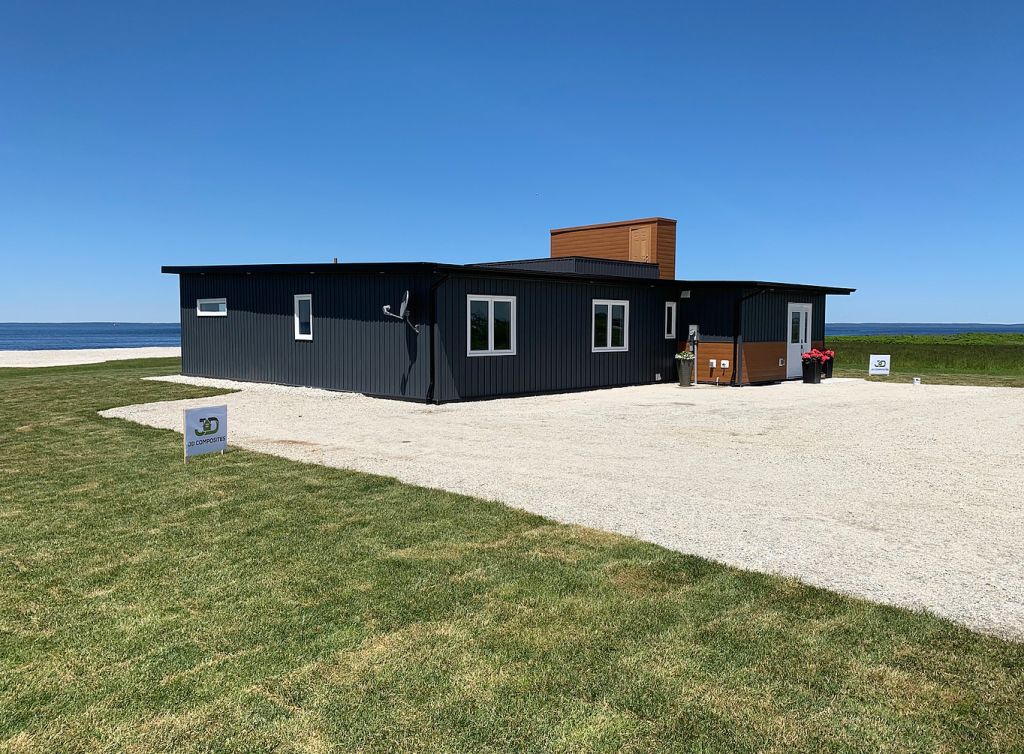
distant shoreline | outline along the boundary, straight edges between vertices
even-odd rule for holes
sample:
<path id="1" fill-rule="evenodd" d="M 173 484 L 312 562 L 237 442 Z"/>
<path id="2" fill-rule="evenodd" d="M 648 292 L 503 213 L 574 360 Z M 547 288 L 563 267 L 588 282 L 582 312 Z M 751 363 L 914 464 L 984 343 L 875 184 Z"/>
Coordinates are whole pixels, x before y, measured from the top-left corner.
<path id="1" fill-rule="evenodd" d="M 180 357 L 181 353 L 180 347 L 129 347 L 94 349 L 0 350 L 0 368 L 31 368 L 75 365 L 144 358 L 171 358 Z"/>

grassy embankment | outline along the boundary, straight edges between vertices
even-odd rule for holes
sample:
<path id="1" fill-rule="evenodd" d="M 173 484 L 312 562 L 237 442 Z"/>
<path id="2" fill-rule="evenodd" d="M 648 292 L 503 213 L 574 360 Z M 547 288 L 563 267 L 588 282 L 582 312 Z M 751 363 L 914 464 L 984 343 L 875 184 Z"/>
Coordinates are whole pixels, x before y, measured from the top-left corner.
<path id="1" fill-rule="evenodd" d="M 971 333 L 959 335 L 939 336 L 838 336 L 826 338 L 828 346 L 836 351 L 836 376 L 866 377 L 870 353 L 891 354 L 893 371 L 890 376 L 869 378 L 880 381 L 909 382 L 917 375 L 926 383 L 1024 387 L 1024 334 L 998 333 Z"/>
<path id="2" fill-rule="evenodd" d="M 158 751 L 668 752 L 1024 751 L 1024 646 L 985 637 L 930 616 L 866 603 L 783 579 L 743 572 L 614 535 L 559 524 L 481 500 L 404 485 L 392 480 L 239 451 L 182 464 L 180 435 L 98 417 L 96 410 L 129 403 L 216 394 L 200 388 L 141 381 L 143 375 L 176 371 L 176 363 L 168 360 L 37 370 L 0 370 L 0 750 L 21 752 Z"/>

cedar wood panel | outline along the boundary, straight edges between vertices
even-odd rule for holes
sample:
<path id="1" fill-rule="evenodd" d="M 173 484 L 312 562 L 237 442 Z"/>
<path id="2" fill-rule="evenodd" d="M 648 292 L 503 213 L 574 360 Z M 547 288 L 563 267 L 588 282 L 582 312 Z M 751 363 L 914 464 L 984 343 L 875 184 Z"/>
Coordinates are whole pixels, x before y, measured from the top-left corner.
<path id="1" fill-rule="evenodd" d="M 630 261 L 630 229 L 649 225 L 652 235 L 651 239 L 652 261 L 658 264 L 660 279 L 675 279 L 675 248 L 676 226 L 675 221 L 661 220 L 650 220 L 566 229 L 551 230 L 551 257 L 578 256 Z"/>

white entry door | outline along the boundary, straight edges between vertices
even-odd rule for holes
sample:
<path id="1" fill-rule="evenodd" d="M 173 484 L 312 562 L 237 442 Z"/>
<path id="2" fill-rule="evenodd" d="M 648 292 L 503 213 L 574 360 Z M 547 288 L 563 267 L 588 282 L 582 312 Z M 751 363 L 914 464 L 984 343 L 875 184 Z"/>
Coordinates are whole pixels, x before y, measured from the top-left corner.
<path id="1" fill-rule="evenodd" d="M 801 303 L 788 303 L 787 332 L 787 377 L 791 379 L 802 377 L 802 354 L 811 349 L 811 319 L 812 305 Z"/>

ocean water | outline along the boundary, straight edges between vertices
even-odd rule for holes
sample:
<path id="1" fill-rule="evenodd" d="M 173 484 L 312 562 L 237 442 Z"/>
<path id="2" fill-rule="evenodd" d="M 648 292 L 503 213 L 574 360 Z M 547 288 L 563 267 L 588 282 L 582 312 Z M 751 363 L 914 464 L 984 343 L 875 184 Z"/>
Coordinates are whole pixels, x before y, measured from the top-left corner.
<path id="1" fill-rule="evenodd" d="M 826 336 L 863 335 L 949 335 L 980 332 L 991 333 L 1024 333 L 1024 324 L 947 323 L 826 323 Z"/>
<path id="2" fill-rule="evenodd" d="M 180 325 L 176 323 L 0 323 L 0 350 L 86 349 L 99 348 L 121 348 L 167 346 L 180 346 Z"/>

